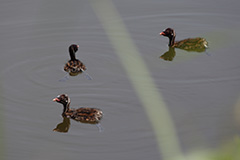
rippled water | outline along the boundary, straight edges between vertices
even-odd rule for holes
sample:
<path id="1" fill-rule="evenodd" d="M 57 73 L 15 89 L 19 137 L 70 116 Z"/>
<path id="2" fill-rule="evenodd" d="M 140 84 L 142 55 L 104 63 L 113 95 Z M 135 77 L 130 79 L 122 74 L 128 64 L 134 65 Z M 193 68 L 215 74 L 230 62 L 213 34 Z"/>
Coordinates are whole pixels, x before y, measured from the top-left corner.
<path id="1" fill-rule="evenodd" d="M 12 160 L 19 159 L 116 159 L 161 159 L 153 131 L 142 106 L 125 72 L 119 59 L 91 5 L 92 1 L 26 1 L 2 1 L 0 6 L 1 14 L 0 32 L 1 36 L 0 90 L 1 102 L 1 123 L 2 159 Z M 227 2 L 201 1 L 194 2 L 187 0 L 182 1 L 132 0 L 121 0 L 114 3 L 141 55 L 145 61 L 158 88 L 162 94 L 174 121 L 183 151 L 187 152 L 199 148 L 214 148 L 238 133 L 239 129 L 234 121 L 233 113 L 235 104 L 239 95 L 240 81 L 239 44 L 238 40 L 240 23 L 238 1 Z M 60 93 L 67 93 L 71 99 L 71 107 L 86 106 L 101 108 L 105 114 L 101 123 L 105 132 L 99 133 L 96 126 L 79 123 L 72 121 L 68 133 L 60 133 L 51 131 L 63 120 L 61 116 L 62 106 L 50 101 Z M 170 26 L 176 30 L 178 40 L 190 37 L 203 37 L 208 40 L 210 47 L 206 53 L 189 52 L 177 49 L 172 62 L 158 58 L 168 50 L 168 38 L 158 36 L 159 32 Z M 74 42 L 81 46 L 76 56 L 87 65 L 87 73 L 92 76 L 94 80 L 88 80 L 82 75 L 72 77 L 66 82 L 58 82 L 65 74 L 63 70 L 64 63 L 69 59 L 68 46 Z M 116 30 L 116 36 L 121 37 L 121 33 Z"/>

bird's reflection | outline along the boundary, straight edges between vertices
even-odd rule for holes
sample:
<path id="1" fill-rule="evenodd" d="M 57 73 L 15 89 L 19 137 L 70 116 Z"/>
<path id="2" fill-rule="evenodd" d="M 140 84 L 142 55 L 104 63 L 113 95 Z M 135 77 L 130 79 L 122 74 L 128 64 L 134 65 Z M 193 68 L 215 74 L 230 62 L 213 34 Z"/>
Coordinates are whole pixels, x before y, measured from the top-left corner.
<path id="1" fill-rule="evenodd" d="M 70 127 L 70 118 L 68 118 L 64 116 L 63 117 L 63 121 L 57 125 L 55 129 L 53 129 L 53 131 L 66 133 L 66 131 L 67 133 Z"/>
<path id="2" fill-rule="evenodd" d="M 63 116 L 62 114 L 63 120 L 61 123 L 57 124 L 56 128 L 54 129 L 53 130 L 53 131 L 58 132 L 67 133 L 69 129 L 71 124 L 70 122 L 70 118 L 66 116 Z M 99 132 L 103 132 L 103 128 L 100 123 L 91 123 L 85 122 L 87 124 L 95 124 L 97 127 Z M 84 123 L 84 122 L 80 122 L 83 123 Z"/>
<path id="3" fill-rule="evenodd" d="M 160 58 L 166 61 L 173 61 L 174 58 L 176 54 L 175 49 L 174 47 L 169 47 L 169 50 L 159 57 Z"/>
<path id="4" fill-rule="evenodd" d="M 169 47 L 169 50 L 159 57 L 160 58 L 166 61 L 173 61 L 174 58 L 176 54 L 175 49 L 175 47 Z M 201 49 L 203 50 L 199 49 L 194 50 L 192 49 L 190 50 L 186 49 L 178 48 L 189 52 L 200 52 L 198 53 L 202 52 L 204 52 L 209 56 L 211 55 L 205 50 L 207 49 Z"/>

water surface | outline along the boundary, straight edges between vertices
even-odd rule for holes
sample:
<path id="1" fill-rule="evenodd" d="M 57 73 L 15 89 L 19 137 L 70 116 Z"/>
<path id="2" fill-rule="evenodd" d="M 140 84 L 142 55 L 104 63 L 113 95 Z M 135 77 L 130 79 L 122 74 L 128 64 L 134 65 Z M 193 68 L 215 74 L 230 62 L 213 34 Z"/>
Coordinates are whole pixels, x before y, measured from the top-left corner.
<path id="1" fill-rule="evenodd" d="M 1 158 L 6 160 L 25 159 L 80 159 L 132 159 L 161 159 L 153 131 L 141 103 L 130 82 L 116 53 L 91 5 L 92 1 L 33 1 L 26 0 L 21 2 L 7 1 L 0 2 L 1 22 L 0 26 L 1 40 L 0 80 L 1 90 L 1 135 L 3 153 Z M 113 1 L 142 57 L 146 63 L 157 86 L 157 90 L 162 93 L 165 102 L 175 124 L 182 150 L 187 153 L 193 150 L 201 149 L 216 148 L 239 133 L 239 125 L 234 122 L 234 106 L 239 96 L 240 65 L 239 61 L 240 57 L 238 40 L 240 23 L 239 1 L 192 1 L 186 0 L 182 1 L 132 0 L 117 1 Z M 72 120 L 68 133 L 60 133 L 51 131 L 63 120 L 61 116 L 62 106 L 50 101 L 60 93 L 67 93 L 71 99 L 71 106 L 76 108 L 82 106 L 87 106 L 101 108 L 104 112 L 104 117 L 101 123 L 105 132 L 99 133 L 95 125 L 80 124 Z M 176 54 L 172 62 L 158 58 L 168 50 L 168 39 L 157 35 L 168 26 L 176 30 L 178 40 L 191 37 L 205 37 L 209 43 L 208 54 L 204 53 L 190 52 L 178 49 L 175 50 Z M 69 59 L 68 46 L 73 43 L 81 45 L 77 57 L 87 65 L 87 73 L 92 76 L 93 80 L 88 80 L 82 75 L 71 77 L 65 84 L 57 81 L 64 76 L 63 65 Z M 121 32 L 112 27 L 118 37 L 121 38 Z M 108 20 L 115 22 L 114 18 Z M 139 79 L 143 78 L 139 75 Z"/>

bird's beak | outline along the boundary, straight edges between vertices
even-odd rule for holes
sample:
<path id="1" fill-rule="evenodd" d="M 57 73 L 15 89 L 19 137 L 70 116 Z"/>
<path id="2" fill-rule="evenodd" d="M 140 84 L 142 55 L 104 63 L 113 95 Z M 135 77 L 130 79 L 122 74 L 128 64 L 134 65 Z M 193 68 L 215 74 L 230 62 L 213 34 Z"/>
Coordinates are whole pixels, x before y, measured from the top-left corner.
<path id="1" fill-rule="evenodd" d="M 165 33 L 163 32 L 161 32 L 160 35 L 165 35 Z"/>
<path id="2" fill-rule="evenodd" d="M 77 48 L 79 48 L 79 45 L 77 45 Z"/>
<path id="3" fill-rule="evenodd" d="M 51 101 L 57 102 L 55 101 L 59 101 L 59 99 L 58 98 L 55 98 Z"/>

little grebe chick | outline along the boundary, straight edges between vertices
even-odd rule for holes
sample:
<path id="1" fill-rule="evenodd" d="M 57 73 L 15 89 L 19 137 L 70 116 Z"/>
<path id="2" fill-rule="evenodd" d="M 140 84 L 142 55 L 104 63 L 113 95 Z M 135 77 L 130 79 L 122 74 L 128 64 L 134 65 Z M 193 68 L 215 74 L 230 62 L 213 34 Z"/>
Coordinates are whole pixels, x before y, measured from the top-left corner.
<path id="1" fill-rule="evenodd" d="M 100 109 L 94 108 L 83 108 L 74 109 L 70 109 L 70 99 L 66 94 L 62 94 L 53 99 L 53 101 L 63 104 L 63 111 L 62 116 L 66 117 L 70 117 L 70 118 L 83 123 L 98 124 L 102 118 L 103 117 L 103 113 Z"/>
<path id="2" fill-rule="evenodd" d="M 208 42 L 203 38 L 198 37 L 196 38 L 190 38 L 175 42 L 175 38 L 176 36 L 175 32 L 172 28 L 168 28 L 159 34 L 165 36 L 169 38 L 169 42 L 168 46 L 171 47 L 183 49 L 189 51 L 204 52 L 208 47 Z"/>
<path id="3" fill-rule="evenodd" d="M 70 46 L 69 47 L 69 51 L 70 57 L 71 59 L 65 64 L 64 69 L 65 71 L 69 73 L 69 75 L 74 76 L 86 70 L 86 67 L 80 60 L 76 59 L 76 57 L 75 53 L 78 51 L 79 45 L 73 44 Z"/>

